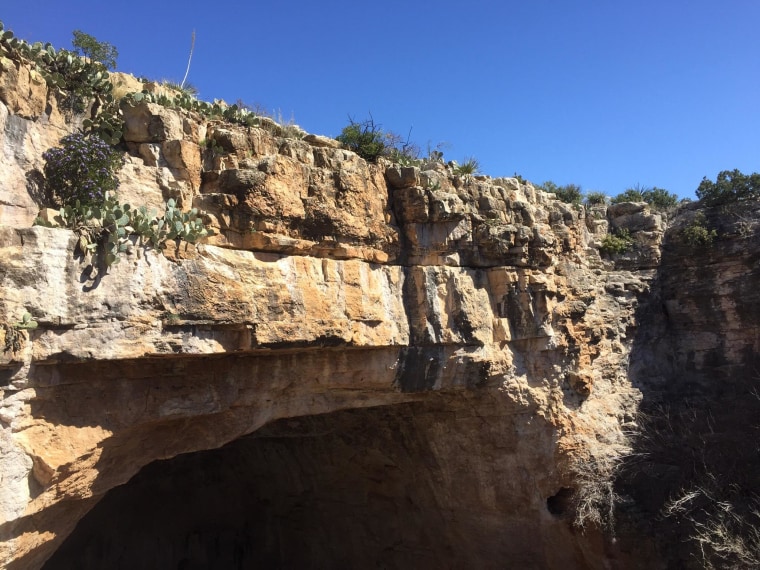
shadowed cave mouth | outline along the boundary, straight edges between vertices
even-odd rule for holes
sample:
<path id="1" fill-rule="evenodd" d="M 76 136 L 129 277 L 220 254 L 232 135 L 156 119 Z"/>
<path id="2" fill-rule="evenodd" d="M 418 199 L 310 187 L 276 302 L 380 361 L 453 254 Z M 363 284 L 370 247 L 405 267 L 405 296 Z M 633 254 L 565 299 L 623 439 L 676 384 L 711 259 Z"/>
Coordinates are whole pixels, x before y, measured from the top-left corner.
<path id="1" fill-rule="evenodd" d="M 190 453 L 147 465 L 126 484 L 111 490 L 82 520 L 45 565 L 45 569 L 104 569 L 383 568 L 388 569 L 493 568 L 509 561 L 519 567 L 546 567 L 545 553 L 568 550 L 547 512 L 543 504 L 513 503 L 511 485 L 523 475 L 492 469 L 494 457 L 515 458 L 505 445 L 523 431 L 515 426 L 521 419 L 513 414 L 490 415 L 490 429 L 478 415 L 454 413 L 456 401 L 438 397 L 422 402 L 340 411 L 322 415 L 278 420 L 219 449 Z M 541 535 L 553 545 L 549 552 L 535 537 Z M 483 468 L 492 476 L 483 480 Z"/>
<path id="2" fill-rule="evenodd" d="M 446 568 L 455 560 L 477 561 L 478 556 L 493 556 L 483 541 L 504 545 L 502 528 L 500 540 L 494 540 L 494 531 L 468 513 L 441 514 L 435 495 L 441 476 L 436 474 L 437 460 L 430 448 L 431 429 L 437 432 L 447 420 L 418 402 L 276 421 L 221 448 L 182 455 L 147 465 L 125 485 L 113 489 L 81 520 L 73 532 L 47 562 L 45 569 L 160 568 Z M 462 538 L 475 533 L 469 543 L 475 552 L 463 552 Z"/>

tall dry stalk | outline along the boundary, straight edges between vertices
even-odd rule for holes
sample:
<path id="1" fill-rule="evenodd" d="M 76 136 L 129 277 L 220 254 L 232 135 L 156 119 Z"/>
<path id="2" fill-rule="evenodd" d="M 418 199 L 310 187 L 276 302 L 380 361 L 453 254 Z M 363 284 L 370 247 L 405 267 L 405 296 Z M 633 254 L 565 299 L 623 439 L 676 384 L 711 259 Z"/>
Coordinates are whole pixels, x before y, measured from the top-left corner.
<path id="1" fill-rule="evenodd" d="M 188 76 L 192 58 L 194 47 L 196 36 L 195 30 L 193 30 L 191 37 L 191 45 L 186 72 L 180 85 L 180 89 L 184 88 L 185 83 Z"/>

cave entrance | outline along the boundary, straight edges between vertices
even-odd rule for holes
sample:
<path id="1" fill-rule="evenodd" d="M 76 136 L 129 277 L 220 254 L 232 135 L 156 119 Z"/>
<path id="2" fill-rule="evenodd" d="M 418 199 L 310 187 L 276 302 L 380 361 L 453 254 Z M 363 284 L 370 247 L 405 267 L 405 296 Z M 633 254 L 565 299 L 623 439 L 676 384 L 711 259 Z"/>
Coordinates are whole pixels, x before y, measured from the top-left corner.
<path id="1" fill-rule="evenodd" d="M 429 563 L 419 559 L 445 554 L 450 547 L 438 543 L 440 518 L 429 511 L 434 498 L 408 476 L 420 470 L 412 463 L 429 460 L 429 450 L 403 426 L 418 406 L 411 405 L 339 412 L 322 416 L 280 420 L 218 449 L 187 454 L 145 466 L 129 483 L 111 490 L 82 521 L 46 565 L 45 569 L 160 568 L 202 569 L 215 568 L 373 568 L 380 561 L 382 567 L 410 567 Z"/>
<path id="2" fill-rule="evenodd" d="M 85 517 L 43 567 L 48 570 L 162 568 L 192 569 L 293 568 L 493 568 L 514 567 L 577 567 L 565 534 L 537 495 L 535 503 L 518 493 L 521 474 L 500 472 L 499 463 L 509 471 L 520 453 L 514 416 L 505 415 L 492 421 L 421 403 L 342 411 L 318 416 L 278 420 L 219 449 L 190 453 L 148 465 L 126 484 L 111 490 Z M 500 449 L 487 451 L 481 442 L 496 442 Z M 562 543 L 569 547 L 562 556 Z M 554 544 L 544 549 L 545 540 Z"/>

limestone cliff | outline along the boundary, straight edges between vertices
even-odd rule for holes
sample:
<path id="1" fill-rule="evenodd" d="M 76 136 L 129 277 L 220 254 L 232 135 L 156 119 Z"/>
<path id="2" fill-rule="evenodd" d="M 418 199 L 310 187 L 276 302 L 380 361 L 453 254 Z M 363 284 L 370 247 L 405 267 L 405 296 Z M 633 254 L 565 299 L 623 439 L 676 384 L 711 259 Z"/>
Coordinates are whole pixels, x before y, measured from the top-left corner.
<path id="1" fill-rule="evenodd" d="M 41 153 L 81 124 L 82 117 L 61 111 L 57 96 L 20 64 L 0 70 L 0 321 L 12 325 L 27 311 L 39 325 L 0 355 L 1 561 L 12 568 L 67 567 L 187 567 L 246 567 L 529 568 L 618 568 L 655 555 L 655 546 L 615 544 L 608 529 L 617 465 L 631 452 L 629 436 L 649 373 L 628 360 L 653 282 L 658 285 L 665 220 L 642 203 L 588 209 L 570 206 L 514 178 L 460 177 L 435 160 L 415 167 L 368 163 L 325 136 L 290 137 L 275 125 L 241 127 L 151 103 L 123 104 L 125 164 L 121 172 L 120 200 L 159 208 L 168 197 L 203 210 L 217 234 L 202 244 L 169 248 L 163 255 L 135 245 L 111 268 L 74 258 L 75 235 L 67 229 L 31 225 L 46 204 Z M 600 243 L 610 227 L 629 229 L 636 243 L 631 251 L 611 259 L 599 254 Z M 687 310 L 671 299 L 668 315 Z"/>

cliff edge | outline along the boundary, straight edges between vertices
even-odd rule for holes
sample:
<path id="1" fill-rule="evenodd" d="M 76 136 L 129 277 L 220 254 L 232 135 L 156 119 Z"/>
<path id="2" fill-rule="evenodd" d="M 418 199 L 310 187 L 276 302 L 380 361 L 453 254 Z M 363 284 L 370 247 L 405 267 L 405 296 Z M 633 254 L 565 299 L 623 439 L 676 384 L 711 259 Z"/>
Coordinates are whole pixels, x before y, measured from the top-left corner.
<path id="1" fill-rule="evenodd" d="M 403 166 L 382 160 L 372 165 L 327 137 L 291 133 L 271 121 L 245 126 L 145 100 L 122 100 L 120 201 L 159 209 L 171 198 L 183 212 L 198 207 L 214 234 L 198 244 L 173 243 L 160 253 L 134 240 L 115 265 L 74 256 L 78 235 L 69 228 L 31 225 L 53 198 L 45 190 L 42 153 L 98 112 L 93 106 L 77 114 L 24 61 L 5 58 L 0 69 L 0 301 L 1 391 L 0 559 L 7 568 L 132 566 L 137 567 L 265 565 L 273 567 L 502 568 L 619 568 L 664 558 L 647 538 L 632 548 L 636 528 L 614 541 L 615 481 L 636 444 L 629 433 L 640 424 L 639 407 L 683 365 L 702 370 L 718 343 L 727 362 L 758 349 L 756 324 L 754 340 L 731 325 L 711 335 L 706 315 L 701 336 L 694 341 L 695 314 L 672 287 L 688 251 L 662 247 L 668 221 L 644 203 L 574 208 L 518 179 L 460 175 L 438 160 Z M 600 253 L 602 239 L 613 229 L 628 230 L 632 249 L 615 255 Z M 732 295 L 720 307 L 729 323 L 742 318 L 743 309 Z M 715 290 L 698 275 L 688 274 L 711 297 Z M 745 275 L 736 269 L 733 282 L 743 291 Z M 24 330 L 25 313 L 38 325 Z M 758 304 L 754 293 L 741 302 Z"/>

